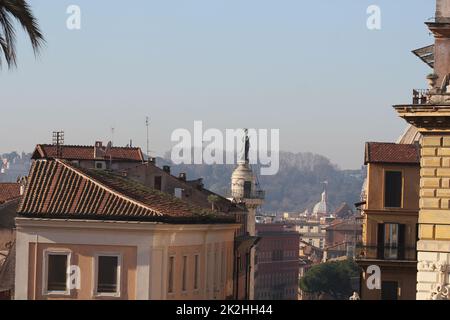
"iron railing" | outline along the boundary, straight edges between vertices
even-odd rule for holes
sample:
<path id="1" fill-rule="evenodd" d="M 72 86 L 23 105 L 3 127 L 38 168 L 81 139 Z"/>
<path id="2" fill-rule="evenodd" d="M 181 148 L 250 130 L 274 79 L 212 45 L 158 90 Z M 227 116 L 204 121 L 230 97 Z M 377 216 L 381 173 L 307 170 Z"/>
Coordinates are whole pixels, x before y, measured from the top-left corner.
<path id="1" fill-rule="evenodd" d="M 365 260 L 363 259 L 371 260 L 375 259 L 378 260 L 399 261 L 397 260 L 410 261 L 417 261 L 417 251 L 415 247 L 389 246 L 368 246 L 356 245 L 356 258 L 360 260 Z"/>
<path id="2" fill-rule="evenodd" d="M 264 200 L 265 198 L 265 191 L 261 190 L 257 190 L 253 191 L 232 191 L 227 195 L 230 197 L 236 199 L 257 199 Z"/>
<path id="3" fill-rule="evenodd" d="M 429 90 L 425 89 L 414 89 L 413 92 L 413 105 L 416 105 L 427 104 L 429 95 Z"/>

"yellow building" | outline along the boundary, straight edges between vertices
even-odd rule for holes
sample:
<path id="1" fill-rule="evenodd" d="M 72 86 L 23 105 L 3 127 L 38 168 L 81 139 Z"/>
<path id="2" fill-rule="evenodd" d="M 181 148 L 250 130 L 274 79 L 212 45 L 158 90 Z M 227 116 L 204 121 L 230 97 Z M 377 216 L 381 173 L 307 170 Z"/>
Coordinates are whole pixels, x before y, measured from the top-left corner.
<path id="1" fill-rule="evenodd" d="M 361 282 L 361 299 L 366 300 L 415 300 L 416 282 L 416 254 L 417 226 L 419 203 L 419 146 L 414 144 L 376 143 L 366 143 L 365 164 L 367 165 L 366 196 L 362 214 L 363 224 L 363 245 L 357 249 L 357 262 L 364 270 Z M 367 281 L 370 275 L 367 271 L 368 266 L 379 266 L 381 271 L 381 288 L 377 289 L 367 286 Z"/>
<path id="2" fill-rule="evenodd" d="M 427 77 L 429 84 L 429 90 L 415 90 L 413 104 L 398 105 L 394 107 L 399 115 L 409 123 L 417 128 L 422 135 L 421 150 L 419 233 L 417 275 L 417 299 L 441 299 L 450 300 L 450 294 L 450 141 L 450 15 L 450 0 L 437 0 L 435 20 L 426 23 L 435 38 L 435 44 L 415 51 L 429 66 L 433 67 L 434 72 Z"/>

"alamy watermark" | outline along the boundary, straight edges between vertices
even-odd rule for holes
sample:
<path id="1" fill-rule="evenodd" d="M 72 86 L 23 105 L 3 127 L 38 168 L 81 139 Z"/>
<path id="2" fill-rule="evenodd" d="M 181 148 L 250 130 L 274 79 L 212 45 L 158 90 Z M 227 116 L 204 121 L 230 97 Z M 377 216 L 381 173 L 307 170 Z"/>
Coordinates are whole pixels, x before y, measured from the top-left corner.
<path id="1" fill-rule="evenodd" d="M 366 279 L 366 285 L 369 290 L 380 290 L 381 288 L 381 270 L 379 266 L 375 265 L 369 265 L 366 270 L 366 274 L 368 275 Z"/>
<path id="2" fill-rule="evenodd" d="M 66 25 L 67 29 L 72 30 L 80 30 L 81 28 L 81 8 L 77 5 L 71 5 L 67 7 L 66 12 L 69 16 L 66 21 Z"/>
<path id="3" fill-rule="evenodd" d="M 240 162 L 247 162 L 253 165 L 260 165 L 260 175 L 274 175 L 278 173 L 279 167 L 279 129 L 226 129 L 225 134 L 219 129 L 211 128 L 204 130 L 203 121 L 195 121 L 194 124 L 193 132 L 182 128 L 174 130 L 171 136 L 171 141 L 176 144 L 172 147 L 171 154 L 171 159 L 174 164 L 225 164 L 234 165 Z"/>
<path id="4" fill-rule="evenodd" d="M 368 29 L 371 30 L 381 30 L 381 8 L 377 5 L 371 5 L 367 8 L 366 12 L 368 16 L 366 24 Z"/>

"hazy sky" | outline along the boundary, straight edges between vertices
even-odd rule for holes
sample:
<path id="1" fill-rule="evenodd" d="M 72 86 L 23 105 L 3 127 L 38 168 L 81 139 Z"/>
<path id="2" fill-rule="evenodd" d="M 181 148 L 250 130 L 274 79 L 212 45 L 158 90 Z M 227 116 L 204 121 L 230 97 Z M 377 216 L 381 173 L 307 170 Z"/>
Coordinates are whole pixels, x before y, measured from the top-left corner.
<path id="1" fill-rule="evenodd" d="M 36 61 L 23 33 L 19 33 L 19 67 L 15 70 L 0 69 L 0 152 L 32 150 L 35 144 L 51 142 L 51 131 L 65 130 L 67 144 L 93 144 L 95 140 L 110 140 L 111 126 L 115 128 L 115 145 L 126 145 L 130 139 L 145 150 L 146 133 L 145 116 L 151 117 L 151 150 L 160 155 L 171 148 L 170 135 L 175 128 L 192 129 L 194 120 L 203 120 L 205 127 L 224 129 L 244 127 L 280 129 L 281 149 L 294 152 L 308 151 L 325 155 L 342 168 L 357 168 L 363 163 L 364 141 L 393 141 L 402 133 L 406 125 L 394 112 L 390 105 L 410 102 L 412 89 L 426 87 L 425 76 L 431 71 L 409 51 L 433 43 L 423 22 L 434 15 L 434 0 L 313 0 L 134 0 L 128 1 L 106 0 L 30 0 L 47 40 L 47 46 Z M 66 29 L 67 7 L 72 4 L 79 5 L 82 11 L 82 29 L 77 32 Z M 368 31 L 366 8 L 372 4 L 380 5 L 382 12 L 382 30 Z"/>

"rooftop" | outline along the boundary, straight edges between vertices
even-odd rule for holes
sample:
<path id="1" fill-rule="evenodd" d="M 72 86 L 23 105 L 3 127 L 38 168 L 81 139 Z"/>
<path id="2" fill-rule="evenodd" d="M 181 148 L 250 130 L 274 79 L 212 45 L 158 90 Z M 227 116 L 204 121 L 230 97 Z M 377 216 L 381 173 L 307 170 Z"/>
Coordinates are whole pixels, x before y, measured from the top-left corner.
<path id="1" fill-rule="evenodd" d="M 415 144 L 403 144 L 389 143 L 369 142 L 366 143 L 365 158 L 365 164 L 372 163 L 380 163 L 401 164 L 418 165 L 420 162 L 420 155 L 419 146 Z"/>
<path id="2" fill-rule="evenodd" d="M 58 148 L 56 145 L 38 144 L 31 158 L 35 160 L 40 159 L 54 159 L 56 158 L 70 160 L 97 160 L 101 159 L 106 160 L 140 162 L 144 162 L 144 158 L 140 148 L 130 147 L 114 147 L 108 148 L 101 145 L 100 147 L 92 146 L 66 145 L 60 146 L 60 154 L 58 154 Z"/>
<path id="3" fill-rule="evenodd" d="M 86 219 L 140 221 L 148 221 L 172 223 L 223 223 L 234 222 L 233 216 L 204 209 L 188 203 L 173 196 L 147 187 L 113 172 L 101 170 L 82 169 L 65 160 L 38 160 L 33 163 L 24 195 L 19 205 L 18 211 L 19 215 L 30 217 L 39 217 L 61 219 Z"/>
<path id="4" fill-rule="evenodd" d="M 18 183 L 0 183 L 0 204 L 17 199 L 20 197 L 20 184 Z"/>

